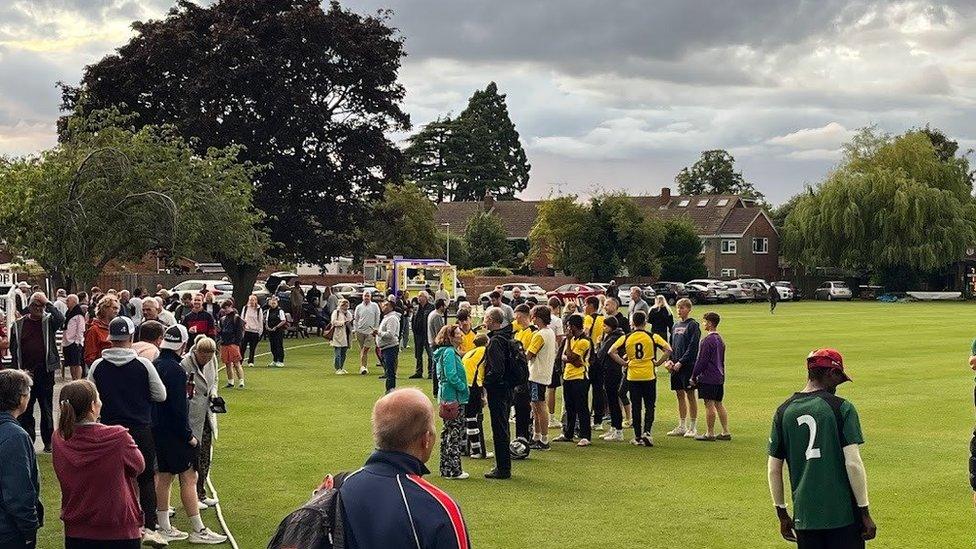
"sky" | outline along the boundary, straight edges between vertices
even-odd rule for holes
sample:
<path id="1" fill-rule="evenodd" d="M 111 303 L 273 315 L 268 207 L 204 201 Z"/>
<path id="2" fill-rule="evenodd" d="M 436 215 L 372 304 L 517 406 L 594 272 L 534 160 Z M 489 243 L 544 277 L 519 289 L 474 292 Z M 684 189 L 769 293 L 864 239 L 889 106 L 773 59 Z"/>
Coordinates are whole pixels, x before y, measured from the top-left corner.
<path id="1" fill-rule="evenodd" d="M 840 159 L 841 147 L 858 129 L 872 124 L 893 134 L 928 124 L 942 129 L 965 149 L 976 145 L 976 2 L 791 0 L 344 0 L 342 5 L 364 14 L 391 7 L 390 24 L 400 30 L 407 53 L 400 75 L 407 92 L 404 106 L 416 129 L 440 115 L 460 113 L 472 92 L 495 80 L 507 103 L 532 167 L 529 186 L 520 196 L 529 200 L 555 193 L 587 194 L 604 190 L 620 190 L 635 194 L 658 194 L 682 167 L 693 164 L 703 149 L 725 148 L 735 156 L 738 170 L 776 205 L 822 178 Z M 164 16 L 174 0 L 0 0 L 0 155 L 32 154 L 54 145 L 58 106 L 57 81 L 77 83 L 85 65 L 96 61 L 131 38 L 130 22 Z"/>

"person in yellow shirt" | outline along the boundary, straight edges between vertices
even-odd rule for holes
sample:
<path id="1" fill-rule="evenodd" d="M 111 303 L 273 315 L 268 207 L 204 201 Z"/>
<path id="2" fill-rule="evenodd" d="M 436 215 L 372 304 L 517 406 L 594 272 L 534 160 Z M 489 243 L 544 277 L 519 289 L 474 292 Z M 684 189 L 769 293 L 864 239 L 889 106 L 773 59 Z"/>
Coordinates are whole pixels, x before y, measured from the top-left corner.
<path id="1" fill-rule="evenodd" d="M 671 347 L 662 337 L 647 330 L 647 315 L 641 311 L 633 315 L 633 331 L 629 334 L 620 337 L 611 347 L 610 357 L 617 363 L 626 368 L 626 378 L 628 383 L 631 403 L 633 408 L 633 425 L 635 437 L 632 443 L 639 446 L 653 447 L 652 428 L 655 415 L 656 391 L 656 381 L 655 368 L 665 362 L 671 354 Z M 624 352 L 622 357 L 616 350 L 622 347 Z M 641 418 L 642 407 L 644 412 L 642 423 Z M 659 349 L 663 352 L 658 359 Z"/>
<path id="2" fill-rule="evenodd" d="M 459 309 L 457 313 L 457 321 L 456 323 L 461 330 L 462 334 L 461 342 L 458 350 L 463 354 L 475 348 L 475 339 L 476 335 L 472 327 L 471 313 L 469 309 Z"/>
<path id="3" fill-rule="evenodd" d="M 514 407 L 516 437 L 524 438 L 528 442 L 532 442 L 532 432 L 531 403 L 528 383 L 514 388 L 512 398 L 512 403 Z M 534 333 L 537 328 L 530 322 L 530 307 L 524 303 L 515 307 L 513 325 L 514 339 L 520 343 L 524 354 L 528 350 Z"/>
<path id="4" fill-rule="evenodd" d="M 562 434 L 552 442 L 572 442 L 578 422 L 581 437 L 577 445 L 581 447 L 589 446 L 592 433 L 591 421 L 588 400 L 589 382 L 587 372 L 592 354 L 592 343 L 586 335 L 583 318 L 578 315 L 572 315 L 567 321 L 565 327 L 568 332 L 568 338 L 564 350 L 562 359 L 564 364 L 563 377 L 564 404 L 566 412 L 566 419 Z"/>
<path id="5" fill-rule="evenodd" d="M 463 355 L 462 360 L 469 386 L 469 398 L 465 408 L 466 427 L 468 444 L 468 455 L 475 459 L 485 459 L 493 457 L 492 453 L 486 451 L 483 424 L 483 410 L 486 400 L 486 396 L 483 389 L 485 372 L 485 353 L 488 340 L 488 336 L 482 334 L 475 337 L 473 341 L 474 347 Z"/>

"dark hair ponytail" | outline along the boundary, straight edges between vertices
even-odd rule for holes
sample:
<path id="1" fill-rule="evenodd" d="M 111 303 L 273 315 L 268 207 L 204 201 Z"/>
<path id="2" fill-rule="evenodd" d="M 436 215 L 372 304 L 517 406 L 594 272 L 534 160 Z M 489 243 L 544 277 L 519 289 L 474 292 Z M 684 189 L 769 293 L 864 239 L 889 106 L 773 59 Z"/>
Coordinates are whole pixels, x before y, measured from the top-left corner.
<path id="1" fill-rule="evenodd" d="M 78 422 L 85 419 L 97 397 L 97 390 L 93 383 L 87 380 L 77 380 L 66 384 L 60 391 L 60 415 L 58 423 L 58 430 L 64 440 L 70 439 Z"/>

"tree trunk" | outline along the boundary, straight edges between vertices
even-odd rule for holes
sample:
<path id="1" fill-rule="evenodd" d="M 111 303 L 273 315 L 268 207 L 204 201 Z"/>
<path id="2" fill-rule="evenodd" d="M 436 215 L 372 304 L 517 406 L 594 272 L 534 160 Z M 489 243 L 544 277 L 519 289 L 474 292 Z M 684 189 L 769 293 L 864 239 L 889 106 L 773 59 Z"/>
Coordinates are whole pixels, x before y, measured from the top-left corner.
<path id="1" fill-rule="evenodd" d="M 235 307 L 238 311 L 243 311 L 249 297 L 253 292 L 253 288 L 262 267 L 258 265 L 245 265 L 229 259 L 221 258 L 220 262 L 233 285 L 233 292 L 232 296 L 234 301 Z"/>

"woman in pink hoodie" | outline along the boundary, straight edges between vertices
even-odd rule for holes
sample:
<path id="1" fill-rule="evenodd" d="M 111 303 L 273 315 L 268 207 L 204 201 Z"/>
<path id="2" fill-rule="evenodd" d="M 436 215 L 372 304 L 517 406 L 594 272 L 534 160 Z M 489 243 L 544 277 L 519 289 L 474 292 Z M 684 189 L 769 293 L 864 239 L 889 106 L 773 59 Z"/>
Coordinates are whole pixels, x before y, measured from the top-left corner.
<path id="1" fill-rule="evenodd" d="M 139 549 L 143 516 L 138 503 L 136 478 L 145 468 L 144 459 L 126 428 L 119 426 L 107 426 L 96 422 L 102 406 L 95 385 L 85 379 L 67 383 L 60 391 L 60 415 L 58 429 L 53 438 L 53 466 L 61 487 L 62 497 L 61 517 L 65 527 L 65 549 Z"/>

